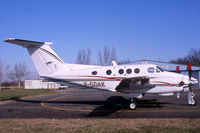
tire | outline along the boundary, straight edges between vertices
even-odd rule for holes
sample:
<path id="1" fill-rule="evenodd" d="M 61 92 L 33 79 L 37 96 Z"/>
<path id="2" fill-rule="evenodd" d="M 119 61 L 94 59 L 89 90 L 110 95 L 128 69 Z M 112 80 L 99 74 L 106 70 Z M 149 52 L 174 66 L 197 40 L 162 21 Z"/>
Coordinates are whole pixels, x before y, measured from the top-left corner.
<path id="1" fill-rule="evenodd" d="M 130 108 L 131 110 L 135 110 L 136 108 L 136 103 L 130 103 Z"/>

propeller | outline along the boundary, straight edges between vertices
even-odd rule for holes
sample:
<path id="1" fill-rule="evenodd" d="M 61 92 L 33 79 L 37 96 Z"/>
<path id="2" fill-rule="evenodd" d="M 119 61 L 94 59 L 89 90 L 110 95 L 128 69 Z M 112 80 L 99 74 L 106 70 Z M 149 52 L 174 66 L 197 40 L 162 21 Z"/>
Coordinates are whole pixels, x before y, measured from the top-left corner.
<path id="1" fill-rule="evenodd" d="M 185 76 L 183 76 L 181 82 L 180 81 L 179 86 L 183 86 L 185 84 L 184 81 Z M 176 71 L 177 73 L 181 73 L 180 68 L 180 66 L 176 66 Z"/>
<path id="2" fill-rule="evenodd" d="M 188 75 L 189 79 L 187 80 L 189 80 L 188 87 L 189 88 L 188 93 L 188 104 L 192 105 L 196 105 L 196 101 L 194 99 L 194 95 L 195 97 L 193 90 L 193 89 L 195 82 L 192 81 L 192 65 L 190 61 L 187 66 L 186 72 L 187 71 L 188 71 Z M 185 79 L 185 76 L 183 76 L 181 82 L 180 81 L 179 86 L 181 86 L 185 85 L 185 81 L 184 83 Z M 179 73 L 180 73 L 180 66 L 177 66 L 176 68 L 176 72 Z M 177 98 L 181 97 L 180 96 L 180 93 L 177 93 Z"/>
<path id="3" fill-rule="evenodd" d="M 194 84 L 191 80 L 192 76 L 192 65 L 190 61 L 187 66 L 188 75 L 189 79 L 189 81 L 188 88 L 189 86 L 188 95 L 188 104 L 193 105 L 197 104 L 196 103 L 195 99 L 194 101 L 194 95 L 195 97 L 193 90 Z"/>
<path id="4" fill-rule="evenodd" d="M 181 73 L 180 70 L 180 66 L 176 66 L 176 71 L 177 73 Z M 182 86 L 186 83 L 183 82 L 183 78 L 184 78 L 183 76 L 181 83 L 180 81 L 179 86 Z M 180 97 L 180 92 L 177 92 L 177 99 L 181 98 Z"/>
<path id="5" fill-rule="evenodd" d="M 191 72 L 192 68 L 192 65 L 190 61 L 187 66 L 188 73 L 189 79 L 190 80 L 191 80 L 191 76 L 192 72 L 191 74 L 192 70 Z"/>
<path id="6" fill-rule="evenodd" d="M 179 73 L 180 73 L 180 66 L 176 66 L 176 72 Z"/>

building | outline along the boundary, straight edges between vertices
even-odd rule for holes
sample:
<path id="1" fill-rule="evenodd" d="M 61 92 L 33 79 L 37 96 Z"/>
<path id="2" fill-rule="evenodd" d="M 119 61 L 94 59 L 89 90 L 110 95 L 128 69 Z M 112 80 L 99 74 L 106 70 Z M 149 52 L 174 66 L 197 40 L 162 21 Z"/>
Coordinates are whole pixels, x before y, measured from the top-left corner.
<path id="1" fill-rule="evenodd" d="M 187 66 L 187 65 L 174 64 L 170 63 L 157 61 L 147 60 L 141 60 L 137 61 L 134 61 L 129 64 L 153 64 L 157 65 L 167 71 L 176 72 L 176 69 L 178 65 L 180 68 L 180 72 L 183 74 L 189 75 L 188 74 L 186 70 Z M 195 86 L 199 88 L 200 88 L 200 82 L 199 84 L 200 80 L 200 67 L 192 66 L 192 77 L 196 78 L 198 81 L 198 85 Z"/>
<path id="2" fill-rule="evenodd" d="M 60 86 L 61 85 L 53 82 L 44 82 L 41 80 L 26 80 L 25 79 L 24 84 L 25 89 L 59 89 Z"/>

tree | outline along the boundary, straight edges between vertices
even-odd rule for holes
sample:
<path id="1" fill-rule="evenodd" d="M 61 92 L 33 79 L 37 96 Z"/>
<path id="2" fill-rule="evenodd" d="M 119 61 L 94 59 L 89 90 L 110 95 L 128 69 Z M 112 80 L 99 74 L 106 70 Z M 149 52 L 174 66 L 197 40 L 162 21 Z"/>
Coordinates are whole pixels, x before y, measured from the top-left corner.
<path id="1" fill-rule="evenodd" d="M 29 71 L 27 65 L 23 62 L 16 62 L 9 72 L 8 73 L 9 78 L 14 81 L 17 81 L 18 83 L 18 88 L 20 88 L 20 83 L 24 77 L 25 78 L 29 73 Z"/>
<path id="2" fill-rule="evenodd" d="M 196 66 L 200 66 L 200 48 L 199 50 L 193 49 L 191 49 L 190 52 L 187 57 L 186 57 L 188 61 L 192 63 L 192 65 Z"/>
<path id="3" fill-rule="evenodd" d="M 177 60 L 171 60 L 170 63 L 185 64 L 187 64 L 189 62 L 193 63 L 191 64 L 195 66 L 200 66 L 200 48 L 199 50 L 193 49 L 191 49 L 189 53 L 186 57 L 175 59 Z"/>
<path id="4" fill-rule="evenodd" d="M 111 50 L 108 46 L 105 45 L 104 48 L 103 53 L 102 51 L 103 55 L 102 56 L 101 52 L 98 53 L 99 61 L 98 63 L 99 65 L 108 66 L 112 64 L 112 61 L 116 61 L 117 59 L 116 54 L 116 52 L 113 46 Z"/>
<path id="5" fill-rule="evenodd" d="M 186 65 L 188 62 L 188 60 L 185 56 L 184 58 L 180 58 L 173 60 L 170 61 L 170 63 L 177 64 L 181 64 Z"/>
<path id="6" fill-rule="evenodd" d="M 86 52 L 84 49 L 79 50 L 77 55 L 77 59 L 76 63 L 79 64 L 88 64 L 86 65 L 91 64 L 92 60 L 91 62 L 91 52 L 89 48 L 88 48 Z"/>
<path id="7" fill-rule="evenodd" d="M 125 59 L 118 61 L 118 63 L 119 65 L 131 63 L 131 61 L 128 57 L 127 59 Z"/>
<path id="8" fill-rule="evenodd" d="M 100 52 L 98 52 L 98 57 L 99 59 L 97 64 L 100 65 L 107 66 L 111 65 L 113 60 L 116 61 L 117 57 L 116 59 L 116 52 L 113 46 L 111 50 L 108 46 L 106 46 L 105 44 L 104 49 L 102 53 Z M 78 51 L 76 62 L 78 64 L 92 64 L 91 53 L 90 49 L 88 49 L 86 50 L 82 49 Z"/>
<path id="9" fill-rule="evenodd" d="M 1 87 L 3 76 L 3 64 L 1 60 L 0 61 L 0 89 L 1 91 Z"/>

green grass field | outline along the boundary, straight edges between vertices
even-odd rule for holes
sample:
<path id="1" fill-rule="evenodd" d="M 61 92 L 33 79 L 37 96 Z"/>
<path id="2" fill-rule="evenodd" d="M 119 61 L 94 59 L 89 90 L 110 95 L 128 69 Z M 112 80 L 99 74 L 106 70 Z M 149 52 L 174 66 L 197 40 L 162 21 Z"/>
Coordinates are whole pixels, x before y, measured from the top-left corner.
<path id="1" fill-rule="evenodd" d="M 53 90 L 47 89 L 29 89 L 31 90 L 27 89 L 28 90 L 22 89 L 17 89 L 13 90 L 1 90 L 0 93 L 0 101 L 10 100 L 14 100 L 18 99 L 22 97 L 32 96 L 44 94 L 53 93 Z"/>
<path id="2" fill-rule="evenodd" d="M 3 132 L 10 133 L 64 133 L 199 133 L 200 131 L 200 119 L 141 119 L 143 118 L 135 119 L 126 119 L 122 118 L 118 119 L 98 119 L 94 118 L 90 119 L 84 118 L 86 119 L 1 119 L 0 122 L 0 132 L 5 133 Z"/>

